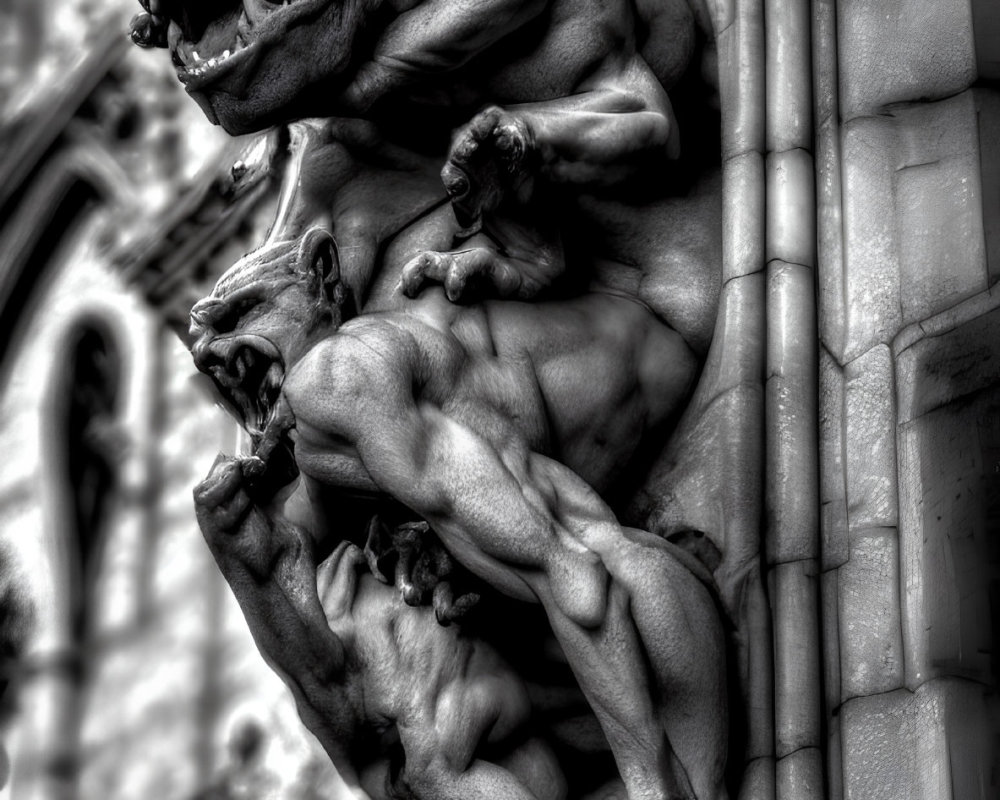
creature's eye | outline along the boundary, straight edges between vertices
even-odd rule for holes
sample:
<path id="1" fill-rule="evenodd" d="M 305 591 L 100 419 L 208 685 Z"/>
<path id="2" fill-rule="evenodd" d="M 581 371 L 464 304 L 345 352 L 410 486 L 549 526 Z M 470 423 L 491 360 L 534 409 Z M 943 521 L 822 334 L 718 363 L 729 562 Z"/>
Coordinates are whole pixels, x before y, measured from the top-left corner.
<path id="1" fill-rule="evenodd" d="M 226 304 L 219 315 L 214 319 L 212 326 L 217 333 L 227 333 L 233 331 L 252 309 L 259 305 L 261 300 L 255 297 L 246 297 Z"/>

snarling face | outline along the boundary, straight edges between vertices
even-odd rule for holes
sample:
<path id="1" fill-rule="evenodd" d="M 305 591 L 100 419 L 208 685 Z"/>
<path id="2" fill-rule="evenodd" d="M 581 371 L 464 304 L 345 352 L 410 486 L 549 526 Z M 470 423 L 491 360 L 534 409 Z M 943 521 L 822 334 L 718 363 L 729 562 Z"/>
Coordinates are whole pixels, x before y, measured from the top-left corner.
<path id="1" fill-rule="evenodd" d="M 286 371 L 321 337 L 333 332 L 343 320 L 343 305 L 348 294 L 339 279 L 339 267 L 333 240 L 327 232 L 314 227 L 299 240 L 268 245 L 240 260 L 223 275 L 210 296 L 198 302 L 191 311 L 191 350 L 197 368 L 212 377 L 221 394 L 241 416 L 256 445 L 273 420 Z"/>
<path id="2" fill-rule="evenodd" d="M 347 81 L 356 39 L 375 0 L 141 0 L 149 13 L 133 23 L 133 39 L 142 44 L 169 46 L 178 77 L 206 114 L 232 134 L 248 133 L 300 116 L 314 116 L 329 103 Z"/>

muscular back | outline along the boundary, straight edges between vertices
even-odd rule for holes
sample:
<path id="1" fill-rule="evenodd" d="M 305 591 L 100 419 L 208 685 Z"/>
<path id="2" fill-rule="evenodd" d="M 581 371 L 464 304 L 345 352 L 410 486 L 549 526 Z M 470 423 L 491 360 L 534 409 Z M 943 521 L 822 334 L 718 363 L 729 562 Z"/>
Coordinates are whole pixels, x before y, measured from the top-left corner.
<path id="1" fill-rule="evenodd" d="M 416 303 L 411 313 L 387 312 L 368 314 L 348 323 L 306 357 L 291 373 L 285 388 L 299 424 L 298 464 L 307 473 L 316 468 L 319 481 L 341 484 L 348 470 L 364 475 L 350 442 L 332 433 L 339 427 L 311 399 L 338 394 L 344 414 L 359 414 L 384 399 L 385 385 L 368 388 L 348 362 L 359 358 L 419 404 L 429 404 L 501 448 L 519 447 L 558 459 L 601 492 L 630 461 L 644 436 L 662 426 L 685 399 L 697 369 L 695 357 L 680 337 L 637 302 L 618 296 L 596 293 L 557 303 L 490 302 L 471 307 L 451 305 L 436 288 Z M 338 380 L 330 377 L 331 362 L 341 362 Z M 334 463 L 341 472 L 334 480 Z"/>

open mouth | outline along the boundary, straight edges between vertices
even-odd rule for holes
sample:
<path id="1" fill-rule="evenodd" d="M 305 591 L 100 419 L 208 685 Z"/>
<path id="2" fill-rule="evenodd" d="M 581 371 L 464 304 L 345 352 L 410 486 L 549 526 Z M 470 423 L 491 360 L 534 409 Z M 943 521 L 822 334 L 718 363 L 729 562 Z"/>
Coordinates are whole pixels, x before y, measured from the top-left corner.
<path id="1" fill-rule="evenodd" d="M 211 376 L 224 396 L 240 415 L 256 449 L 274 419 L 284 378 L 284 368 L 277 350 L 263 337 L 251 335 L 237 335 L 229 337 L 219 337 L 208 346 L 207 353 L 199 360 L 198 367 Z"/>
<path id="2" fill-rule="evenodd" d="M 288 29 L 323 10 L 331 0 L 217 0 L 213 2 L 191 2 L 175 3 L 170 18 L 169 45 L 178 77 L 191 92 L 215 82 L 241 65 L 253 60 L 263 45 L 280 38 Z"/>

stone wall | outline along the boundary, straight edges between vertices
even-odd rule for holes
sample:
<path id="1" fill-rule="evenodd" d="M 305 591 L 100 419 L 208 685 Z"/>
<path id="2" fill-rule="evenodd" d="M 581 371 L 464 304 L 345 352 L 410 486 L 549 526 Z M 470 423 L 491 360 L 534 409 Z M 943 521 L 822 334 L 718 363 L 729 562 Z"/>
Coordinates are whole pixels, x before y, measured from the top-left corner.
<path id="1" fill-rule="evenodd" d="M 988 32 L 998 16 L 986 3 L 843 0 L 814 3 L 818 192 L 822 587 L 829 791 L 830 798 L 986 798 L 996 796 L 1000 765 L 988 717 L 997 685 L 997 662 L 991 648 L 1000 572 L 1000 397 L 1000 216 L 999 92 L 990 86 L 1000 45 Z"/>

